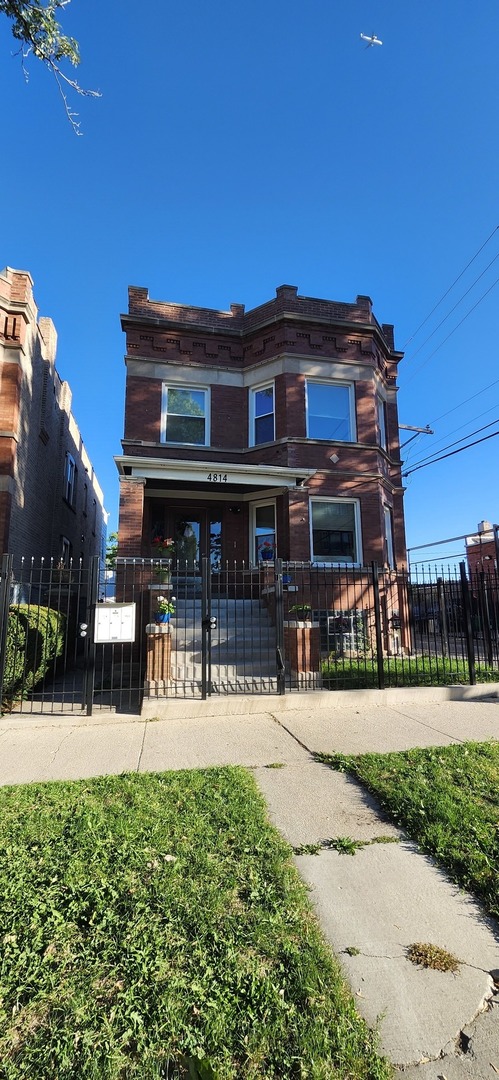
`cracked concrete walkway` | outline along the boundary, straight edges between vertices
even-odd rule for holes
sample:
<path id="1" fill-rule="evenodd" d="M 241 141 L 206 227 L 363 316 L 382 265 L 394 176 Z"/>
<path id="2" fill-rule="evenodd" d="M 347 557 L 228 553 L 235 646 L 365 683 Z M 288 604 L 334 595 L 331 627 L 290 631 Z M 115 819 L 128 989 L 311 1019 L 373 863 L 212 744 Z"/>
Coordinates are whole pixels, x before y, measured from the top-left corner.
<path id="1" fill-rule="evenodd" d="M 374 801 L 350 778 L 312 760 L 310 750 L 351 752 L 382 751 L 499 737 L 499 703 L 495 701 L 434 702 L 412 690 L 410 699 L 395 695 L 379 705 L 356 696 L 354 705 L 339 695 L 304 695 L 284 702 L 279 699 L 249 699 L 213 700 L 205 703 L 149 702 L 150 719 L 102 714 L 91 717 L 3 717 L 0 721 L 0 784 L 72 778 L 135 770 L 143 772 L 231 763 L 251 767 L 266 799 L 272 820 L 294 847 L 332 837 L 349 836 L 357 840 L 393 839 L 392 843 L 371 843 L 350 856 L 331 850 L 295 856 L 299 870 L 308 886 L 325 935 L 340 959 L 361 1013 L 371 1025 L 379 1021 L 382 1049 L 408 1080 L 493 1080 L 499 1073 L 499 1003 L 494 980 L 499 977 L 499 926 L 484 917 L 478 904 L 450 883 L 444 874 L 382 817 Z M 416 941 L 432 942 L 453 952 L 462 963 L 456 975 L 414 967 L 406 957 L 407 946 Z M 264 767 L 278 762 L 280 769 Z"/>

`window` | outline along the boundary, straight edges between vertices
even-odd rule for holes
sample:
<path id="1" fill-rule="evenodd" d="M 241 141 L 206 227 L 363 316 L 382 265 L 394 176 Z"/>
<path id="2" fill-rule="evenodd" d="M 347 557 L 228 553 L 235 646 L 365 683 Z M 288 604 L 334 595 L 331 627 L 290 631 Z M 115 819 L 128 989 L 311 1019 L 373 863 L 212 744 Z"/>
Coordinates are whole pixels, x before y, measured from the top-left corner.
<path id="1" fill-rule="evenodd" d="M 361 563 L 361 554 L 359 515 L 358 501 L 345 499 L 333 500 L 318 499 L 311 502 L 312 561 L 325 564 L 346 563 Z"/>
<path id="2" fill-rule="evenodd" d="M 386 563 L 390 569 L 395 569 L 395 561 L 393 537 L 393 517 L 391 508 L 385 505 L 383 509 L 384 511 L 385 546 L 385 551 Z"/>
<path id="3" fill-rule="evenodd" d="M 275 439 L 274 396 L 274 386 L 272 384 L 251 391 L 251 428 L 250 445 L 257 445 L 261 443 L 270 442 Z"/>
<path id="4" fill-rule="evenodd" d="M 387 429 L 386 406 L 386 402 L 377 395 L 377 418 L 378 440 L 379 445 L 383 450 L 387 451 Z"/>
<path id="5" fill-rule="evenodd" d="M 164 386 L 163 401 L 162 440 L 167 443 L 180 443 L 192 445 L 208 445 L 207 428 L 207 391 L 203 389 L 191 388 L 180 388 Z"/>
<path id="6" fill-rule="evenodd" d="M 252 525 L 252 535 L 250 548 L 254 565 L 262 560 L 270 560 L 276 558 L 276 536 L 275 513 L 275 501 L 269 501 L 264 503 L 253 505 L 251 517 Z"/>
<path id="7" fill-rule="evenodd" d="M 307 381 L 307 434 L 309 438 L 333 441 L 355 441 L 355 421 L 353 403 L 353 386 L 349 384 L 318 382 Z"/>
<path id="8" fill-rule="evenodd" d="M 77 471 L 75 461 L 71 454 L 70 455 L 67 451 L 65 461 L 64 490 L 64 498 L 72 508 L 75 504 L 76 492 L 76 485 Z"/>
<path id="9" fill-rule="evenodd" d="M 71 543 L 67 537 L 63 536 L 61 538 L 61 546 L 60 548 L 61 552 L 59 564 L 59 569 L 67 569 L 70 567 L 72 555 L 72 547 Z"/>

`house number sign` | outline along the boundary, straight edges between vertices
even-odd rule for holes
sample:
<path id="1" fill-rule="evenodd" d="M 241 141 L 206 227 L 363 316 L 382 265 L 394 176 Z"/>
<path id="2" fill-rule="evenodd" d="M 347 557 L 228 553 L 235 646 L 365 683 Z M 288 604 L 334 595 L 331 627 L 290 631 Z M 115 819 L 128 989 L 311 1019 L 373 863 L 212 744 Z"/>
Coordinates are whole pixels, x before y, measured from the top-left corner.
<path id="1" fill-rule="evenodd" d="M 97 604 L 95 611 L 95 624 L 94 643 L 122 643 L 135 641 L 135 617 L 136 603 L 124 603 L 122 604 Z"/>
<path id="2" fill-rule="evenodd" d="M 227 473 L 211 472 L 207 475 L 207 481 L 213 483 L 226 483 L 228 479 Z"/>

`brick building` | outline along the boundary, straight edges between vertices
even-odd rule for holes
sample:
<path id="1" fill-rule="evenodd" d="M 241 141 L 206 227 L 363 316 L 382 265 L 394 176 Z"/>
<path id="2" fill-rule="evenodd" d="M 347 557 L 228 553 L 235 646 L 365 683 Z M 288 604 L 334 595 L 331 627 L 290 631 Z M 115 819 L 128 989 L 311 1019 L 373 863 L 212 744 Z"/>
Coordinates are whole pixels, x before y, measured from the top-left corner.
<path id="1" fill-rule="evenodd" d="M 68 383 L 60 379 L 55 367 L 57 336 L 51 318 L 39 318 L 33 296 L 33 282 L 29 273 L 6 267 L 0 274 L 0 541 L 1 551 L 38 560 L 43 557 L 68 564 L 71 558 L 86 563 L 91 556 L 101 554 L 105 536 L 106 513 L 103 506 L 103 495 L 71 410 L 71 391 Z"/>
<path id="2" fill-rule="evenodd" d="M 255 565 L 263 556 L 330 564 L 366 565 L 374 560 L 381 566 L 405 569 L 406 555 L 397 408 L 397 365 L 403 355 L 394 349 L 393 326 L 376 322 L 369 297 L 360 296 L 351 304 L 298 296 L 296 287 L 280 286 L 273 300 L 246 312 L 243 305 L 233 303 L 228 312 L 149 300 L 147 288 L 129 288 L 129 312 L 121 318 L 126 337 L 126 396 L 123 453 L 116 460 L 120 475 L 120 555 L 151 556 L 155 537 L 173 537 L 177 554 L 194 568 L 201 556 L 208 555 L 215 571 L 228 559 Z"/>
<path id="3" fill-rule="evenodd" d="M 472 574 L 479 572 L 491 573 L 499 570 L 497 559 L 499 547 L 499 527 L 485 520 L 479 523 L 477 533 L 471 536 L 466 537 L 466 553 L 469 569 Z"/>

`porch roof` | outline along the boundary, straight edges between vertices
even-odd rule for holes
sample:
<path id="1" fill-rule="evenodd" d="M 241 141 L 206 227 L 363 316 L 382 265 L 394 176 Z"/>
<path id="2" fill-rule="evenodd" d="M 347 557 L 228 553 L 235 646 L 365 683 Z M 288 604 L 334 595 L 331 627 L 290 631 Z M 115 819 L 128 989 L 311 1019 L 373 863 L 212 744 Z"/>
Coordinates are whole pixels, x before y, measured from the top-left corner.
<path id="1" fill-rule="evenodd" d="M 299 487 L 315 473 L 317 469 L 292 468 L 261 464 L 255 465 L 205 461 L 191 461 L 161 458 L 129 456 L 116 456 L 115 460 L 120 476 L 151 480 L 176 482 L 181 481 L 185 484 L 195 484 L 198 489 L 204 485 L 211 490 L 215 485 L 221 489 L 234 485 L 253 488 L 262 486 L 266 487 L 293 488 Z"/>

